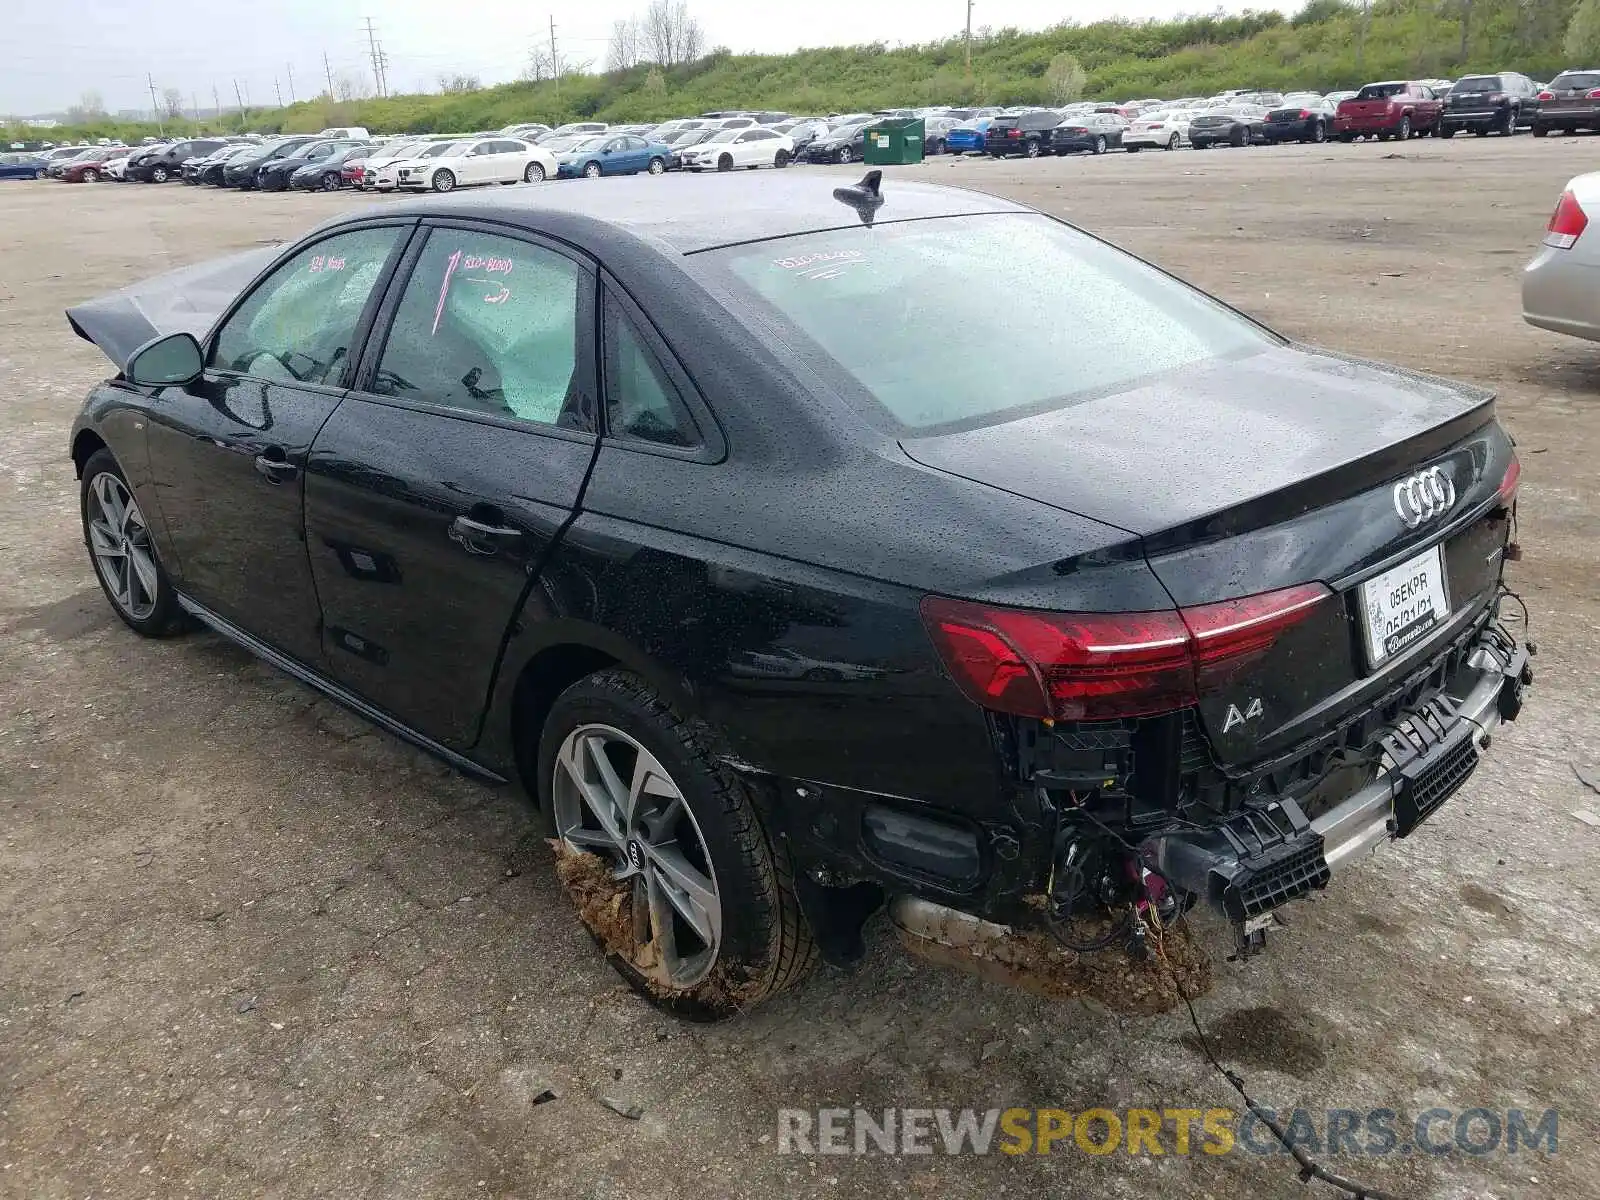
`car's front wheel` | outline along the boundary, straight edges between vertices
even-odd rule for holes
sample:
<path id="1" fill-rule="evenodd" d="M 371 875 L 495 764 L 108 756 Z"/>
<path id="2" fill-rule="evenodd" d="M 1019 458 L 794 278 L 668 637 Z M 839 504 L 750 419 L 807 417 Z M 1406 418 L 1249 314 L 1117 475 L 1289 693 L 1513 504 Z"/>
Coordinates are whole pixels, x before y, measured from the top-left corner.
<path id="1" fill-rule="evenodd" d="M 647 170 L 650 175 L 654 176 L 658 176 L 664 173 L 666 169 L 666 163 L 660 156 L 650 158 Z"/>
<path id="2" fill-rule="evenodd" d="M 152 171 L 151 177 L 152 181 L 159 184 L 167 182 L 169 175 L 168 169 L 162 166 L 157 166 Z"/>
<path id="3" fill-rule="evenodd" d="M 731 155 L 724 153 L 719 158 L 717 164 L 717 170 L 720 172 L 728 172 L 732 171 L 734 164 Z"/>
<path id="4" fill-rule="evenodd" d="M 621 976 L 648 1001 L 681 1017 L 711 1021 L 743 1011 L 801 980 L 816 959 L 815 944 L 800 912 L 786 852 L 768 837 L 743 780 L 723 763 L 711 728 L 680 713 L 641 678 L 623 670 L 607 670 L 580 681 L 557 698 L 540 737 L 539 776 L 555 837 L 556 868 L 584 923 Z"/>
<path id="5" fill-rule="evenodd" d="M 786 150 L 781 148 L 775 152 L 773 166 L 778 169 L 786 168 L 790 164 L 791 158 L 790 153 Z"/>
<path id="6" fill-rule="evenodd" d="M 1107 147 L 1107 142 L 1105 136 L 1097 136 L 1093 146 L 1093 153 L 1097 155 L 1105 154 Z"/>
<path id="7" fill-rule="evenodd" d="M 587 178 L 594 179 L 599 178 L 603 175 L 603 170 L 599 162 L 592 162 L 586 164 L 583 170 L 583 175 Z"/>
<path id="8" fill-rule="evenodd" d="M 850 147 L 844 146 L 837 151 L 836 160 L 841 164 L 849 164 L 852 160 L 852 153 Z"/>
<path id="9" fill-rule="evenodd" d="M 327 172 L 322 176 L 321 183 L 322 190 L 329 192 L 338 191 L 341 187 L 341 178 L 339 174 L 335 172 Z"/>
<path id="10" fill-rule="evenodd" d="M 434 173 L 431 183 L 432 189 L 438 193 L 447 193 L 453 190 L 457 181 L 452 171 L 442 169 Z"/>
<path id="11" fill-rule="evenodd" d="M 91 168 L 84 171 L 82 177 L 83 181 L 87 183 L 95 183 L 99 181 L 100 177 L 99 172 Z"/>
<path id="12" fill-rule="evenodd" d="M 117 615 L 138 633 L 153 637 L 169 636 L 188 628 L 188 620 L 159 561 L 149 527 L 114 456 L 105 448 L 90 456 L 82 472 L 80 504 L 85 541 L 98 580 Z"/>
<path id="13" fill-rule="evenodd" d="M 532 183 L 543 182 L 546 178 L 546 171 L 539 162 L 531 162 L 525 167 L 522 177 L 524 182 Z"/>

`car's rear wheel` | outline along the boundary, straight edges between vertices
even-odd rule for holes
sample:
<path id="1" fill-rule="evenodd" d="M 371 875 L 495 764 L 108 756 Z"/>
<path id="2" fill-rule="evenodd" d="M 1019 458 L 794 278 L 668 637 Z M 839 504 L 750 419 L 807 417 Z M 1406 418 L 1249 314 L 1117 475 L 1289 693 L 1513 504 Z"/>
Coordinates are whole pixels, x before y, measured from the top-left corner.
<path id="1" fill-rule="evenodd" d="M 682 1017 L 708 1021 L 736 1014 L 798 982 L 815 961 L 815 945 L 799 911 L 786 852 L 768 837 L 743 780 L 722 763 L 711 728 L 684 716 L 637 675 L 610 669 L 580 681 L 557 698 L 540 738 L 539 776 L 556 840 L 557 870 L 584 923 L 621 976 L 651 1003 Z"/>
<path id="2" fill-rule="evenodd" d="M 431 184 L 432 189 L 438 193 L 447 193 L 453 190 L 457 181 L 452 171 L 442 169 L 434 173 Z"/>
<path id="3" fill-rule="evenodd" d="M 1165 146 L 1165 148 L 1168 152 L 1178 150 L 1180 143 L 1180 135 L 1175 132 L 1170 134 Z"/>
<path id="4" fill-rule="evenodd" d="M 1327 129 L 1325 124 L 1321 122 L 1314 122 L 1312 130 L 1311 139 L 1313 143 L 1320 144 L 1324 143 L 1327 139 Z"/>
<path id="5" fill-rule="evenodd" d="M 1412 125 L 1409 115 L 1403 115 L 1396 134 L 1397 139 L 1402 141 L 1409 140 L 1412 134 Z"/>
<path id="6" fill-rule="evenodd" d="M 1457 131 L 1452 128 L 1448 128 L 1440 126 L 1436 132 L 1436 136 L 1447 140 L 1453 137 Z"/>
<path id="7" fill-rule="evenodd" d="M 733 168 L 734 164 L 731 155 L 724 153 L 719 158 L 717 164 L 717 170 L 720 172 L 730 172 Z"/>
<path id="8" fill-rule="evenodd" d="M 1024 154 L 1028 159 L 1037 158 L 1040 153 L 1040 142 L 1036 139 L 1030 139 L 1025 142 L 1024 149 Z"/>
<path id="9" fill-rule="evenodd" d="M 153 637 L 169 636 L 185 629 L 190 624 L 159 561 L 148 526 L 118 463 L 110 452 L 102 448 L 88 459 L 82 473 L 80 503 L 84 537 L 96 575 L 116 614 L 137 633 Z"/>
<path id="10" fill-rule="evenodd" d="M 1339 135 L 1339 140 L 1344 143 L 1347 144 L 1353 143 L 1355 139 L 1355 134 L 1346 132 Z"/>
<path id="11" fill-rule="evenodd" d="M 1236 147 L 1240 147 L 1246 144 L 1247 138 L 1244 131 L 1240 128 L 1236 128 L 1231 131 L 1229 138 L 1230 145 Z"/>
<path id="12" fill-rule="evenodd" d="M 938 138 L 935 143 L 934 150 L 934 155 L 943 155 L 948 153 L 948 145 L 947 140 L 943 138 Z"/>
<path id="13" fill-rule="evenodd" d="M 524 182 L 532 183 L 543 182 L 546 178 L 546 172 L 541 163 L 533 162 L 526 165 L 522 177 Z"/>
<path id="14" fill-rule="evenodd" d="M 666 169 L 666 163 L 660 156 L 650 158 L 647 170 L 650 175 L 657 176 L 663 174 Z M 786 165 L 786 163 L 778 165 Z"/>
<path id="15" fill-rule="evenodd" d="M 1536 122 L 1531 127 L 1532 135 L 1537 138 L 1542 138 L 1548 136 L 1549 131 L 1547 127 Z"/>
<path id="16" fill-rule="evenodd" d="M 1515 135 L 1516 131 L 1518 115 L 1515 111 L 1508 109 L 1500 132 L 1505 136 L 1510 137 Z"/>
<path id="17" fill-rule="evenodd" d="M 776 151 L 774 158 L 773 166 L 779 169 L 786 168 L 789 164 L 791 160 L 791 156 L 787 150 L 781 148 Z"/>
<path id="18" fill-rule="evenodd" d="M 91 168 L 84 171 L 82 175 L 83 181 L 87 183 L 94 183 L 99 181 L 100 177 L 99 172 Z"/>

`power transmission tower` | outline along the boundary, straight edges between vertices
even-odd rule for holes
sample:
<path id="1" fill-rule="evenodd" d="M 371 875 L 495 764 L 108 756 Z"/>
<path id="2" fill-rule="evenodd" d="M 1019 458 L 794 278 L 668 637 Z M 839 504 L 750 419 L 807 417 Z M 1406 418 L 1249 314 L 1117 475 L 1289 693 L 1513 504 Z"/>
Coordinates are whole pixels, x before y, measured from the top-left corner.
<path id="1" fill-rule="evenodd" d="M 331 103 L 335 98 L 333 78 L 331 72 L 331 68 L 326 51 L 323 56 L 324 60 L 328 98 Z"/>
<path id="2" fill-rule="evenodd" d="M 157 98 L 152 76 L 147 73 L 147 83 L 152 103 L 153 114 L 158 124 L 158 133 L 164 137 L 164 125 L 162 121 L 160 108 Z"/>
<path id="3" fill-rule="evenodd" d="M 281 109 L 283 106 L 281 85 L 275 76 L 274 81 L 275 92 L 277 99 L 277 106 Z"/>
<path id="4" fill-rule="evenodd" d="M 971 71 L 971 41 L 972 13 L 974 5 L 974 0 L 967 0 L 967 14 L 965 36 L 965 65 L 966 73 L 970 75 Z"/>
<path id="5" fill-rule="evenodd" d="M 245 103 L 240 94 L 240 85 L 236 78 L 234 84 L 239 116 L 240 128 L 242 132 L 246 126 Z"/>
<path id="6" fill-rule="evenodd" d="M 200 119 L 200 111 L 198 101 L 197 93 L 192 92 L 191 97 L 192 109 L 194 120 L 198 125 Z"/>
<path id="7" fill-rule="evenodd" d="M 215 83 L 212 87 L 215 115 L 216 119 L 220 120 L 221 115 L 220 98 Z"/>
<path id="8" fill-rule="evenodd" d="M 292 64 L 286 64 L 288 82 L 291 98 L 291 103 L 297 103 L 297 98 L 295 92 Z"/>
<path id="9" fill-rule="evenodd" d="M 368 17 L 364 19 L 369 41 L 369 48 L 375 83 L 379 97 L 386 96 L 383 66 L 383 55 L 376 36 L 372 18 Z"/>

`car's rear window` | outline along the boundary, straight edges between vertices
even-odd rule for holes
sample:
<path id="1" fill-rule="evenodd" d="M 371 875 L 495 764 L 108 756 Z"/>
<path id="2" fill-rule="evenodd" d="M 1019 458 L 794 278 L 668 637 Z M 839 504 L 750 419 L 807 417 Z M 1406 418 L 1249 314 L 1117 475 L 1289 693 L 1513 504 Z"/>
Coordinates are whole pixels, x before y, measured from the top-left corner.
<path id="1" fill-rule="evenodd" d="M 775 327 L 778 337 L 809 359 L 830 358 L 900 426 L 917 429 L 994 421 L 1009 413 L 1058 406 L 1083 395 L 1129 385 L 1143 377 L 1275 345 L 1272 335 L 1208 297 L 1100 241 L 1040 214 L 993 214 L 849 228 L 721 249 L 706 255 L 750 304 L 733 306 L 745 319 Z"/>
<path id="2" fill-rule="evenodd" d="M 1480 76 L 1476 77 L 1465 77 L 1456 81 L 1450 90 L 1454 93 L 1468 94 L 1473 93 L 1490 93 L 1504 90 L 1499 76 Z"/>
<path id="3" fill-rule="evenodd" d="M 1600 88 L 1600 73 L 1592 72 L 1574 72 L 1560 74 L 1551 82 L 1550 87 L 1568 89 L 1591 89 Z"/>
<path id="4" fill-rule="evenodd" d="M 1408 85 L 1403 82 L 1388 83 L 1369 85 L 1362 87 L 1354 98 L 1359 101 L 1375 100 L 1390 97 L 1403 92 Z"/>

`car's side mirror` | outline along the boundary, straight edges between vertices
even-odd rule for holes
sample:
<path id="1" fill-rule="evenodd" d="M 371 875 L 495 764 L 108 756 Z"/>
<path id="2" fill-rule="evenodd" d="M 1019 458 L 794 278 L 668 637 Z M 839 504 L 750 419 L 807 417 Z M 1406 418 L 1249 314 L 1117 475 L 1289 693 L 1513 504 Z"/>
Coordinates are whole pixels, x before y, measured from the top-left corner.
<path id="1" fill-rule="evenodd" d="M 155 338 L 136 349 L 130 357 L 125 370 L 126 377 L 137 385 L 155 387 L 188 384 L 200 376 L 204 368 L 203 356 L 198 341 L 188 332 L 180 332 Z"/>

